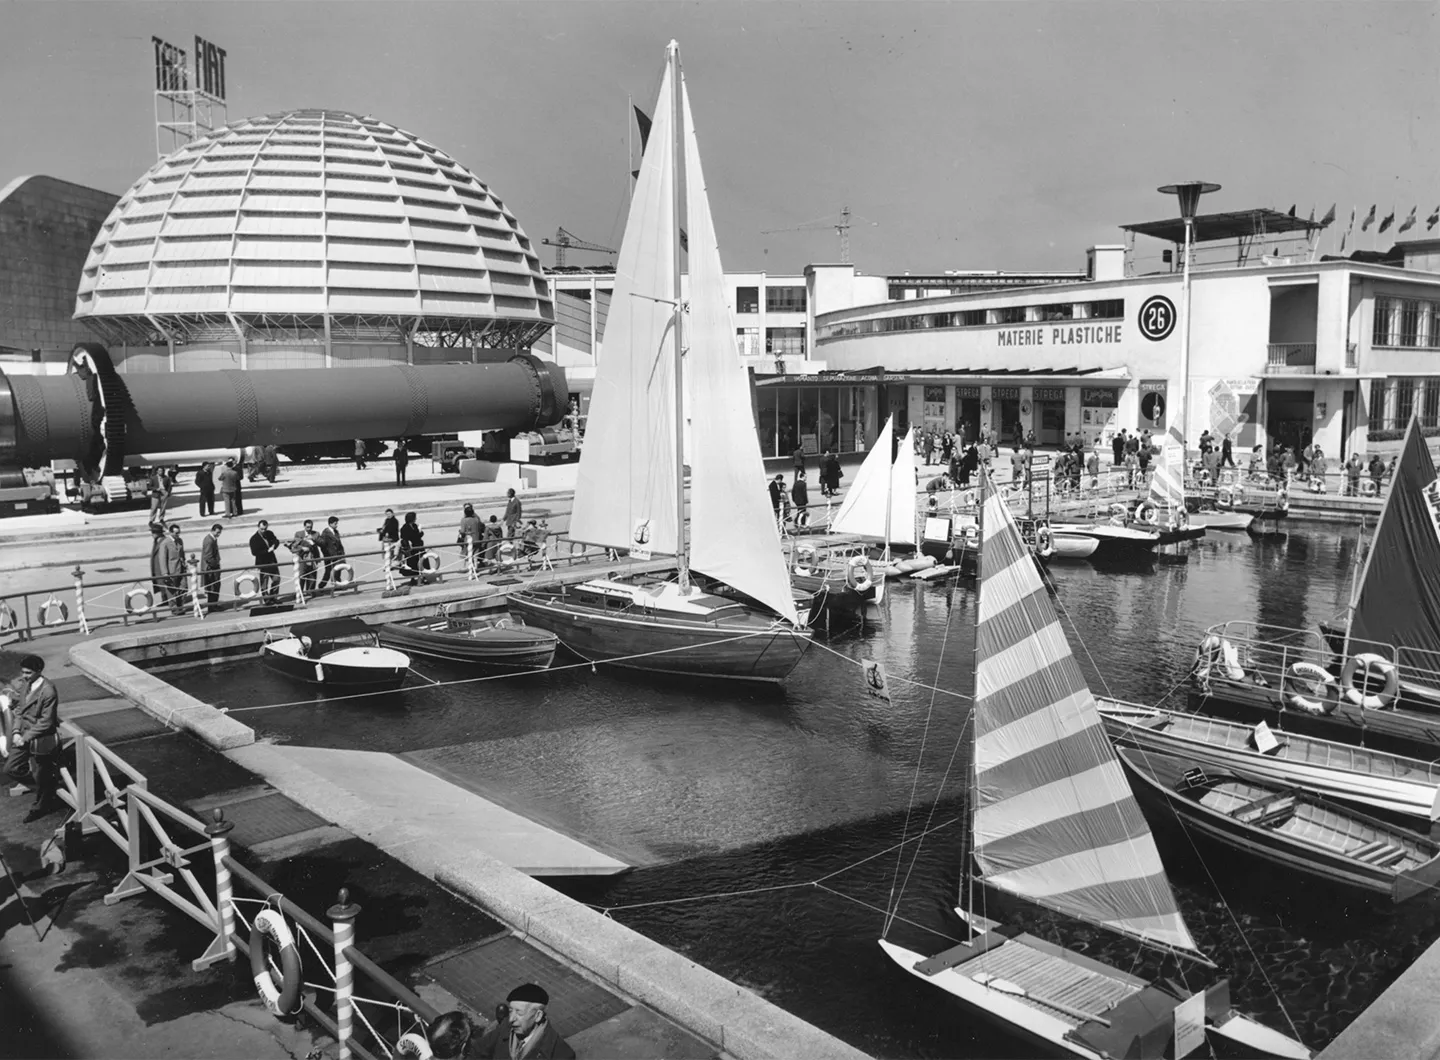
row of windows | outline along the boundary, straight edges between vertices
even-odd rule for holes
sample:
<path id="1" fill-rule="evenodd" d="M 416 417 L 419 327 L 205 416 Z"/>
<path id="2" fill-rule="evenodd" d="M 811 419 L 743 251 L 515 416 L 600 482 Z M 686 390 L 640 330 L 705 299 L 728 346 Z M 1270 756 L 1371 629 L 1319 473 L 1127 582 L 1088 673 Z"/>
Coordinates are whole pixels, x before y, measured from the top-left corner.
<path id="1" fill-rule="evenodd" d="M 806 351 L 805 338 L 805 329 L 801 327 L 777 327 L 765 329 L 764 350 L 760 346 L 760 329 L 756 327 L 737 327 L 736 332 L 738 352 L 743 356 L 757 356 L 763 353 L 772 356 L 790 355 L 803 357 Z"/>
<path id="2" fill-rule="evenodd" d="M 1387 297 L 1376 297 L 1375 302 L 1372 344 L 1376 346 L 1401 347 L 1440 348 L 1440 303 L 1422 300 Z"/>
<path id="3" fill-rule="evenodd" d="M 1123 319 L 1125 315 L 1123 298 L 1098 301 L 1073 303 L 1058 303 L 966 310 L 944 313 L 919 313 L 823 325 L 819 330 L 818 339 L 902 331 L 944 328 L 963 328 L 1000 325 L 1020 325 L 1039 322 L 1082 320 Z"/>
<path id="4" fill-rule="evenodd" d="M 781 287 L 777 286 L 765 288 L 766 312 L 806 312 L 806 288 L 802 286 L 793 286 Z M 757 313 L 759 309 L 759 288 L 754 286 L 736 288 L 736 313 Z"/>
<path id="5" fill-rule="evenodd" d="M 1404 429 L 1414 414 L 1418 413 L 1423 427 L 1440 427 L 1440 381 L 1419 379 L 1411 377 L 1397 377 L 1388 379 L 1375 379 L 1371 381 L 1370 403 L 1372 422 Z M 1393 416 L 1385 416 L 1385 395 L 1387 387 L 1393 388 L 1395 402 Z"/>

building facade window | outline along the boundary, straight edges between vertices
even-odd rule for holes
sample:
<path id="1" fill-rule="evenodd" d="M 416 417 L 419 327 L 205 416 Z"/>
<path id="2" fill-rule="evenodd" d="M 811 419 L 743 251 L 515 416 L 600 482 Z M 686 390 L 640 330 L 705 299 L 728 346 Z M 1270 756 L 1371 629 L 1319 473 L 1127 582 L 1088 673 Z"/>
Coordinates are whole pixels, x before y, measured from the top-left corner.
<path id="1" fill-rule="evenodd" d="M 806 289 L 802 286 L 766 287 L 766 312 L 806 312 Z"/>
<path id="2" fill-rule="evenodd" d="M 1394 425 L 1399 428 L 1407 425 L 1414 410 L 1415 384 L 1415 379 L 1406 377 L 1394 378 L 1395 402 L 1395 416 Z"/>
<path id="3" fill-rule="evenodd" d="M 759 309 L 759 287 L 736 287 L 736 313 L 757 313 Z"/>
<path id="4" fill-rule="evenodd" d="M 803 357 L 805 353 L 805 329 L 801 327 L 778 327 L 766 329 L 766 353 L 775 356 L 793 355 Z"/>
<path id="5" fill-rule="evenodd" d="M 808 454 L 817 455 L 829 449 L 841 453 L 854 452 L 863 447 L 861 387 L 851 386 L 767 386 L 756 389 L 756 429 L 763 458 L 790 456 L 798 446 Z"/>
<path id="6" fill-rule="evenodd" d="M 1424 389 L 1423 410 L 1421 414 L 1421 425 L 1428 428 L 1440 427 L 1440 380 L 1431 378 L 1425 381 Z"/>
<path id="7" fill-rule="evenodd" d="M 1372 331 L 1372 345 L 1386 347 L 1440 349 L 1440 302 L 1417 299 L 1403 299 L 1383 296 L 1375 298 Z"/>
<path id="8" fill-rule="evenodd" d="M 759 327 L 738 327 L 736 331 L 737 350 L 741 356 L 757 356 L 761 355 Z"/>
<path id="9" fill-rule="evenodd" d="M 862 320 L 850 320 L 820 325 L 817 330 L 817 341 L 855 336 L 932 329 L 969 328 L 1079 319 L 1123 320 L 1125 314 L 1123 298 L 1093 302 L 975 309 L 936 313 L 908 313 Z M 1423 317 L 1419 326 L 1421 335 L 1431 334 Z M 1435 308 L 1440 314 L 1440 302 Z"/>

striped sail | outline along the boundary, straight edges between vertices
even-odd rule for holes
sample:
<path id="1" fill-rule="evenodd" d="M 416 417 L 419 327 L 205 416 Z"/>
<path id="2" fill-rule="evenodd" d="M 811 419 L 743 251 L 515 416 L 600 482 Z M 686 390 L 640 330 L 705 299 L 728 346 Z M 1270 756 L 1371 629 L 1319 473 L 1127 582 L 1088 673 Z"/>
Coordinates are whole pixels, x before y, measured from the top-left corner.
<path id="1" fill-rule="evenodd" d="M 1152 837 L 1103 730 L 1095 703 L 1017 527 L 985 472 L 982 515 L 981 582 L 976 636 L 975 755 L 976 795 L 972 809 L 975 856 L 984 879 L 993 886 L 1100 926 L 1176 949 L 1197 950 L 1177 906 Z"/>
<path id="2" fill-rule="evenodd" d="M 887 420 L 862 464 L 831 526 L 831 532 L 850 534 L 884 540 L 886 533 L 890 487 L 893 429 L 893 418 Z"/>
<path id="3" fill-rule="evenodd" d="M 1152 475 L 1148 500 L 1158 507 L 1168 509 L 1173 514 L 1185 510 L 1184 475 L 1185 448 L 1176 431 L 1172 428 L 1167 438 L 1163 441 L 1160 456 Z"/>

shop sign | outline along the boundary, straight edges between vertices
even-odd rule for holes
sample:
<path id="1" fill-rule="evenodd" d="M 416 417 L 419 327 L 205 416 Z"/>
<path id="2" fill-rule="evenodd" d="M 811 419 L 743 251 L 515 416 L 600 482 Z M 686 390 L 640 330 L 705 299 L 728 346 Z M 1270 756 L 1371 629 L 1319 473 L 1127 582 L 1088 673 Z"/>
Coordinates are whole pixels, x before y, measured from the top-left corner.
<path id="1" fill-rule="evenodd" d="M 992 398 L 999 400 L 1005 399 L 1018 400 L 1020 396 L 1020 391 L 1019 387 L 998 387 L 991 387 Z"/>
<path id="2" fill-rule="evenodd" d="M 1118 390 L 1111 388 L 1083 387 L 1081 391 L 1081 405 L 1085 407 L 1118 407 Z"/>
<path id="3" fill-rule="evenodd" d="M 1164 430 L 1166 426 L 1166 416 L 1168 385 L 1168 380 L 1141 380 L 1139 384 L 1140 402 L 1140 427 L 1156 430 Z"/>
<path id="4" fill-rule="evenodd" d="M 957 399 L 978 399 L 981 395 L 979 386 L 956 386 L 956 395 Z"/>
<path id="5" fill-rule="evenodd" d="M 1061 401 L 1065 400 L 1065 389 L 1062 387 L 1036 387 L 1033 391 L 1033 396 L 1036 401 Z"/>
<path id="6" fill-rule="evenodd" d="M 1123 342 L 1123 324 L 1119 323 L 1101 324 L 1074 324 L 1054 326 L 1033 326 L 1001 329 L 996 332 L 998 347 L 1033 346 L 1057 346 L 1107 344 L 1117 344 Z"/>

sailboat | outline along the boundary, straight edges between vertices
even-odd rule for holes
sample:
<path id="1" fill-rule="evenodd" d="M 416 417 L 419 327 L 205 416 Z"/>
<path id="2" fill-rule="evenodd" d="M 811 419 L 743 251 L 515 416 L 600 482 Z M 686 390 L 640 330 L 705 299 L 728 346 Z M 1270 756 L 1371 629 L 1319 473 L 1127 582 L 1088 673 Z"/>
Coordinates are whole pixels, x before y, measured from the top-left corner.
<path id="1" fill-rule="evenodd" d="M 678 46 L 672 41 L 618 260 L 602 355 L 598 365 L 569 531 L 571 539 L 643 557 L 674 556 L 673 577 L 598 578 L 575 585 L 530 589 L 510 594 L 509 608 L 529 625 L 554 632 L 567 649 L 588 660 L 647 671 L 779 682 L 793 670 L 812 641 L 800 621 L 768 497 L 746 373 L 736 353 L 720 258 Z M 682 252 L 688 252 L 689 298 L 681 296 Z M 689 445 L 684 440 L 687 383 L 690 396 Z M 685 474 L 690 469 L 690 516 L 687 535 Z"/>
<path id="2" fill-rule="evenodd" d="M 1012 516 L 982 470 L 980 583 L 977 608 L 971 823 L 982 905 L 985 885 L 1174 954 L 1204 960 L 1176 904 L 1155 844 L 1101 725 L 1096 705 Z M 992 921 L 975 908 L 976 881 L 970 880 L 970 902 L 956 910 L 971 928 L 972 938 L 928 959 L 882 938 L 879 944 L 896 963 L 1047 1053 L 1091 1058 L 1183 1056 L 1213 1034 L 1269 1056 L 1309 1057 L 1304 1045 L 1233 1011 L 1224 980 L 1196 994 L 1152 982 Z"/>
<path id="3" fill-rule="evenodd" d="M 1188 512 L 1184 483 L 1184 444 L 1173 427 L 1168 437 L 1162 439 L 1160 454 L 1150 480 L 1148 497 L 1136 507 L 1136 519 L 1159 532 L 1161 545 L 1203 537 L 1207 528 L 1243 530 L 1249 521 L 1248 517 L 1218 512 Z"/>
<path id="4" fill-rule="evenodd" d="M 871 539 L 883 544 L 883 551 L 877 561 L 884 573 L 905 573 L 884 569 L 895 565 L 891 555 L 892 545 L 915 547 L 916 520 L 915 434 L 913 427 L 905 435 L 892 462 L 893 417 L 888 420 L 867 456 L 831 525 L 831 531 Z"/>

